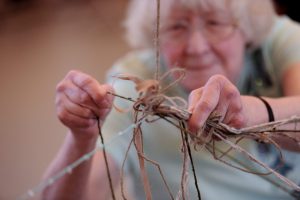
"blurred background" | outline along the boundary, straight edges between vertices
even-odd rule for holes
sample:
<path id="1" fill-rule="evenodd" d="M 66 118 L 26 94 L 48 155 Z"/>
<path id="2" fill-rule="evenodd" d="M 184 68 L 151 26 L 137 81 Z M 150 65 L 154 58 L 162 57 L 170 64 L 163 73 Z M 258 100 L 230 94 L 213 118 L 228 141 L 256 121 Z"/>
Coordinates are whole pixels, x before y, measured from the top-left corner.
<path id="1" fill-rule="evenodd" d="M 41 176 L 58 150 L 63 140 L 66 130 L 59 122 L 56 117 L 54 103 L 56 85 L 66 74 L 71 69 L 78 69 L 96 77 L 99 81 L 103 81 L 105 72 L 117 58 L 123 55 L 128 49 L 122 35 L 123 31 L 121 24 L 125 13 L 127 0 L 0 0 L 0 90 L 1 94 L 0 103 L 0 200 L 15 199 L 40 182 Z"/>
<path id="2" fill-rule="evenodd" d="M 58 121 L 55 114 L 54 100 L 56 84 L 64 77 L 69 70 L 76 69 L 83 71 L 97 78 L 100 82 L 104 81 L 105 72 L 117 58 L 121 56 L 129 49 L 123 38 L 122 20 L 124 16 L 128 0 L 0 0 L 0 90 L 1 94 L 0 105 L 0 200 L 15 199 L 39 183 L 43 173 L 58 150 L 63 140 L 66 130 Z M 281 14 L 286 13 L 294 19 L 299 21 L 299 14 L 295 10 L 295 0 L 275 0 L 277 4 L 277 11 Z"/>

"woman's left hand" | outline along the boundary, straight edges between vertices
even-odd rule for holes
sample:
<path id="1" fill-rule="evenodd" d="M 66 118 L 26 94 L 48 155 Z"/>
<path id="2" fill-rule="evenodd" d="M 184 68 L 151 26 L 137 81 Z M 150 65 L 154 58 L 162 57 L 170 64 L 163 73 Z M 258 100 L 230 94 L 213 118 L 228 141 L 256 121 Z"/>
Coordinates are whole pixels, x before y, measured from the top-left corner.
<path id="1" fill-rule="evenodd" d="M 192 114 L 188 122 L 190 130 L 195 133 L 203 126 L 205 122 L 208 118 L 210 114 L 214 112 L 221 116 L 220 121 L 228 125 L 236 128 L 240 128 L 246 126 L 248 120 L 247 113 L 246 113 L 242 102 L 242 98 L 236 86 L 231 83 L 227 78 L 221 75 L 213 75 L 203 87 L 197 89 L 192 91 L 189 96 L 189 110 Z"/>

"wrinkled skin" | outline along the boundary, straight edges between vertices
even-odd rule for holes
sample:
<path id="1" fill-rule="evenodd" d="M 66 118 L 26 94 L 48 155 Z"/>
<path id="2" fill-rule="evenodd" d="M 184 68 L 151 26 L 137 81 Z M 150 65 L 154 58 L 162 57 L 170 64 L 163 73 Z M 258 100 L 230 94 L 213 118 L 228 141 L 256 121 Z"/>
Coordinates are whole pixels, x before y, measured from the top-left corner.
<path id="1" fill-rule="evenodd" d="M 166 30 L 162 32 L 161 48 L 165 60 L 169 68 L 177 67 L 178 66 L 186 69 L 186 78 L 181 83 L 184 88 L 191 92 L 189 98 L 189 109 L 192 113 L 189 123 L 190 129 L 195 132 L 201 127 L 211 113 L 215 111 L 222 116 L 221 120 L 227 124 L 238 128 L 247 125 L 247 120 L 243 108 L 241 97 L 237 89 L 234 85 L 241 70 L 243 59 L 245 44 L 245 40 L 241 31 L 237 29 L 228 37 L 222 41 L 214 42 L 209 41 L 205 36 L 200 26 L 202 22 L 204 14 L 200 12 L 192 12 L 188 10 L 181 9 L 174 6 L 173 10 L 167 18 L 165 24 Z M 222 23 L 224 18 L 212 15 L 208 15 L 210 20 L 215 24 Z M 170 37 L 184 37 L 184 39 L 178 41 L 170 40 Z"/>
<path id="2" fill-rule="evenodd" d="M 94 79 L 90 76 L 81 72 L 77 71 L 70 71 L 62 81 L 57 85 L 56 94 L 56 108 L 58 117 L 64 125 L 66 125 L 73 132 L 75 136 L 80 138 L 83 137 L 90 139 L 92 139 L 98 136 L 97 125 L 97 118 L 98 116 L 100 121 L 104 121 L 112 106 L 113 96 L 106 93 L 112 90 L 111 86 L 107 85 L 101 85 Z"/>

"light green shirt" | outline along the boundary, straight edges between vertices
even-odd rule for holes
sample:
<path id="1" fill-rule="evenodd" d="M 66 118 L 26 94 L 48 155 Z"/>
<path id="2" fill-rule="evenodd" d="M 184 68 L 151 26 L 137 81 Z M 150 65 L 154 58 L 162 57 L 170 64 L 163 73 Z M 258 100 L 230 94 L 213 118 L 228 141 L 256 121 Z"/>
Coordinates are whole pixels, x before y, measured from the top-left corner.
<path id="1" fill-rule="evenodd" d="M 258 176 L 240 171 L 215 160 L 211 154 L 203 150 L 201 151 L 193 152 L 194 161 L 202 198 L 205 200 L 239 200 L 292 199 L 289 195 Z M 249 94 L 256 93 L 267 96 L 281 96 L 280 78 L 287 66 L 292 63 L 300 61 L 300 32 L 299 28 L 287 18 L 279 18 L 267 41 L 263 44 L 261 54 L 263 59 L 267 78 L 272 84 L 265 80 L 266 76 L 256 76 L 257 72 L 253 71 L 254 62 L 252 53 L 248 52 L 245 56 L 245 64 L 238 85 L 241 92 Z M 180 152 L 181 140 L 180 132 L 172 125 L 161 120 L 151 123 L 143 122 L 142 127 L 144 142 L 144 150 L 147 157 L 159 163 L 174 196 L 180 188 L 180 184 L 182 167 L 182 153 Z M 154 75 L 155 65 L 154 53 L 148 49 L 144 51 L 132 52 L 127 55 L 116 63 L 108 75 L 110 81 L 113 85 L 116 93 L 133 99 L 137 97 L 133 83 L 129 81 L 123 81 L 112 78 L 112 75 L 123 73 L 134 75 L 144 79 L 153 79 Z M 103 130 L 107 141 L 114 139 L 108 146 L 108 150 L 116 160 L 117 164 L 121 167 L 124 157 L 132 136 L 132 129 L 118 138 L 116 135 L 130 126 L 133 122 L 132 112 L 119 113 L 114 108 L 104 123 Z M 137 154 L 132 145 L 125 166 L 125 172 L 131 176 L 133 181 L 132 192 L 137 199 L 145 199 L 143 188 L 140 178 Z M 158 200 L 170 199 L 158 171 L 154 166 L 148 163 L 147 168 L 151 184 L 153 199 Z M 298 183 L 300 183 L 300 162 L 299 155 L 284 152 L 293 158 L 293 169 L 291 178 Z M 171 96 L 180 96 L 187 99 L 188 95 L 179 85 L 171 88 L 166 95 Z M 262 152 L 257 150 L 256 144 L 251 141 L 247 141 L 240 145 L 258 156 L 262 156 Z M 190 170 L 189 183 L 190 199 L 197 199 L 192 173 Z M 116 97 L 114 102 L 116 106 L 126 109 L 132 106 L 130 102 Z M 263 160 L 271 165 L 276 161 L 276 154 L 268 154 Z M 233 151 L 233 156 L 245 162 L 248 166 L 252 166 L 252 162 Z M 229 148 L 222 144 L 216 145 L 223 150 Z M 162 66 L 161 72 L 164 71 L 163 61 Z M 167 84 L 163 81 L 162 85 Z"/>

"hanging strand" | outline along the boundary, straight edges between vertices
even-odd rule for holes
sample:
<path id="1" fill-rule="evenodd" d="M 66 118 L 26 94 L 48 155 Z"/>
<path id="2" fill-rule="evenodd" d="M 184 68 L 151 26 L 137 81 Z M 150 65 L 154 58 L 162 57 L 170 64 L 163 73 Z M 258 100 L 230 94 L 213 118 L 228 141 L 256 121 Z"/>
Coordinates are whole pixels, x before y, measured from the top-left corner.
<path id="1" fill-rule="evenodd" d="M 181 134 L 182 145 L 181 150 L 181 151 L 183 155 L 183 163 L 182 168 L 180 189 L 177 194 L 176 200 L 179 200 L 181 196 L 181 198 L 182 200 L 186 200 L 186 198 L 185 197 L 188 192 L 188 187 L 187 189 L 189 179 L 188 175 L 189 175 L 188 171 L 189 167 L 188 162 L 187 156 L 188 158 L 187 151 L 187 145 L 185 140 L 184 137 L 185 132 L 182 130 L 180 130 Z M 180 124 L 179 125 L 180 127 Z"/>
<path id="2" fill-rule="evenodd" d="M 71 174 L 74 169 L 84 162 L 88 160 L 98 151 L 104 148 L 104 144 L 99 144 L 95 149 L 79 158 L 79 159 L 69 165 L 53 176 L 46 180 L 41 182 L 37 185 L 20 196 L 16 199 L 25 200 L 30 199 L 41 193 L 45 188 L 53 184 L 65 175 L 67 174 Z M 286 124 L 296 123 L 300 121 L 300 116 L 294 116 L 289 118 L 271 123 L 264 124 L 260 125 L 237 130 L 220 123 L 220 131 L 223 132 L 228 133 L 230 137 L 241 135 L 246 135 L 250 133 L 256 133 L 259 137 L 260 132 L 268 132 L 272 133 L 277 134 L 278 128 L 279 127 Z M 264 179 L 274 186 L 276 186 L 296 198 L 299 198 L 296 193 L 292 193 L 288 185 L 280 185 L 267 177 L 268 176 L 257 175 Z M 106 142 L 105 147 L 111 143 L 119 137 L 123 135 L 144 122 L 146 120 L 144 119 L 134 124 L 132 124 L 128 127 L 122 131 L 118 132 L 109 142 Z M 209 146 L 211 150 L 214 149 L 224 155 L 228 158 L 234 162 L 243 166 L 250 171 L 252 170 L 245 164 L 235 158 L 220 150 L 216 147 L 212 147 L 209 143 L 205 145 Z M 167 116 L 161 113 L 155 113 L 160 117 L 181 130 L 181 127 L 174 123 L 170 120 L 165 117 Z M 188 118 L 188 115 L 184 114 L 177 114 L 173 113 L 172 116 L 176 118 L 180 116 L 184 119 Z M 111 95 L 131 101 L 134 101 L 130 98 L 124 97 L 111 93 Z M 295 130 L 290 130 L 280 130 L 280 132 L 300 132 Z M 172 110 L 168 109 L 165 111 L 171 112 Z M 184 130 L 191 136 L 188 130 Z M 175 111 L 184 111 L 176 109 Z M 274 132 L 274 127 L 276 129 Z M 300 142 L 297 140 L 298 144 Z"/>
<path id="3" fill-rule="evenodd" d="M 259 173 L 257 173 L 258 176 L 271 184 L 272 184 L 283 191 L 284 192 L 285 192 L 297 200 L 299 200 L 299 197 L 294 193 L 289 188 L 284 185 L 277 182 L 270 177 Z M 225 154 L 230 160 L 239 165 L 243 167 L 248 170 L 248 172 L 254 171 L 254 169 L 250 166 L 249 166 L 242 161 L 228 154 Z M 206 147 L 209 152 L 216 151 L 219 153 L 223 154 L 226 152 L 224 152 L 220 149 L 214 146 L 214 147 L 210 144 L 208 144 L 207 147 Z"/>
<path id="4" fill-rule="evenodd" d="M 239 152 L 251 161 L 265 168 L 268 172 L 273 174 L 290 187 L 300 192 L 300 187 L 268 167 L 268 166 L 260 162 L 251 155 L 248 152 L 237 145 L 239 138 L 246 138 L 254 140 L 261 140 L 273 144 L 271 136 L 276 134 L 284 136 L 290 139 L 290 136 L 279 133 L 277 128 L 285 124 L 295 123 L 300 121 L 300 117 L 295 116 L 288 119 L 241 129 L 235 129 L 218 121 L 220 117 L 214 112 L 208 119 L 204 128 L 198 131 L 206 132 L 209 134 L 198 134 L 192 133 L 187 130 L 185 130 L 191 138 L 195 148 L 197 149 L 203 147 L 211 142 L 214 142 L 214 138 L 218 138 L 231 147 L 229 150 L 233 150 Z M 156 115 L 162 117 L 168 117 L 179 120 L 188 120 L 190 116 L 190 113 L 186 111 L 183 105 L 177 101 L 169 100 L 171 98 L 160 93 L 160 88 L 157 81 L 153 80 L 143 80 L 131 75 L 132 76 L 119 76 L 120 79 L 133 81 L 136 85 L 136 90 L 140 95 L 134 105 L 135 108 L 140 107 L 135 111 L 140 111 L 148 115 Z M 229 138 L 237 140 L 237 143 L 230 143 Z M 295 138 L 294 142 L 300 144 L 299 140 Z M 290 130 L 280 130 L 282 131 L 290 132 Z M 224 152 L 224 156 L 229 152 Z M 198 137 L 198 135 L 202 135 L 202 137 Z M 137 106 L 142 104 L 142 107 Z"/>
<path id="5" fill-rule="evenodd" d="M 198 200 L 201 200 L 201 195 L 196 174 L 195 168 L 192 155 L 190 146 L 188 136 L 188 134 L 182 130 L 186 130 L 185 123 L 182 121 L 180 121 L 180 127 L 182 128 L 181 131 L 183 131 L 185 142 L 187 146 L 187 149 L 190 160 L 191 165 L 194 179 L 196 189 L 198 198 Z"/>
<path id="6" fill-rule="evenodd" d="M 116 200 L 113 186 L 111 175 L 108 162 L 106 153 L 104 140 L 101 129 L 99 117 L 97 117 L 97 122 L 99 135 L 101 140 L 102 146 L 103 144 L 103 148 L 102 150 L 104 158 L 106 170 L 109 182 L 110 192 L 111 190 L 111 195 L 113 200 Z"/>
<path id="7" fill-rule="evenodd" d="M 160 57 L 160 35 L 159 37 L 160 30 L 159 32 L 160 26 L 160 0 L 157 0 L 157 10 L 156 27 L 156 33 L 155 40 L 156 56 L 156 65 L 155 80 L 158 80 L 159 78 L 159 73 Z"/>
<path id="8" fill-rule="evenodd" d="M 133 140 L 135 148 L 137 152 L 139 162 L 141 179 L 144 187 L 144 191 L 146 195 L 146 199 L 148 200 L 152 200 L 152 196 L 149 178 L 147 173 L 144 156 L 143 141 L 143 136 L 141 128 L 141 127 L 139 124 L 134 130 L 133 134 L 134 140 Z M 138 112 L 135 112 L 134 114 L 135 122 L 139 121 L 138 120 Z"/>
<path id="9" fill-rule="evenodd" d="M 210 151 L 208 152 L 212 152 L 213 150 L 217 151 L 222 154 L 223 154 L 232 161 L 242 166 L 248 170 L 244 170 L 240 169 L 241 170 L 248 173 L 252 173 L 259 176 L 261 178 L 285 192 L 293 197 L 298 200 L 299 200 L 299 196 L 298 196 L 297 192 L 291 191 L 288 185 L 281 184 L 273 180 L 269 177 L 261 174 L 263 174 L 264 173 L 251 172 L 255 169 L 253 169 L 249 166 L 236 158 L 232 157 L 232 156 L 227 154 L 223 151 L 219 149 L 217 148 L 219 147 L 214 146 L 209 143 L 205 144 L 208 145 L 205 147 L 209 147 L 206 149 Z M 164 116 L 160 115 L 160 117 L 169 123 L 178 128 L 180 129 L 183 128 L 179 126 Z M 191 133 L 186 129 L 182 131 L 184 131 L 189 134 Z M 297 119 L 300 120 L 300 117 Z M 218 159 L 218 161 L 222 161 L 220 160 Z M 234 166 L 228 165 L 232 167 Z M 277 178 L 276 174 L 275 172 L 275 175 Z"/>

